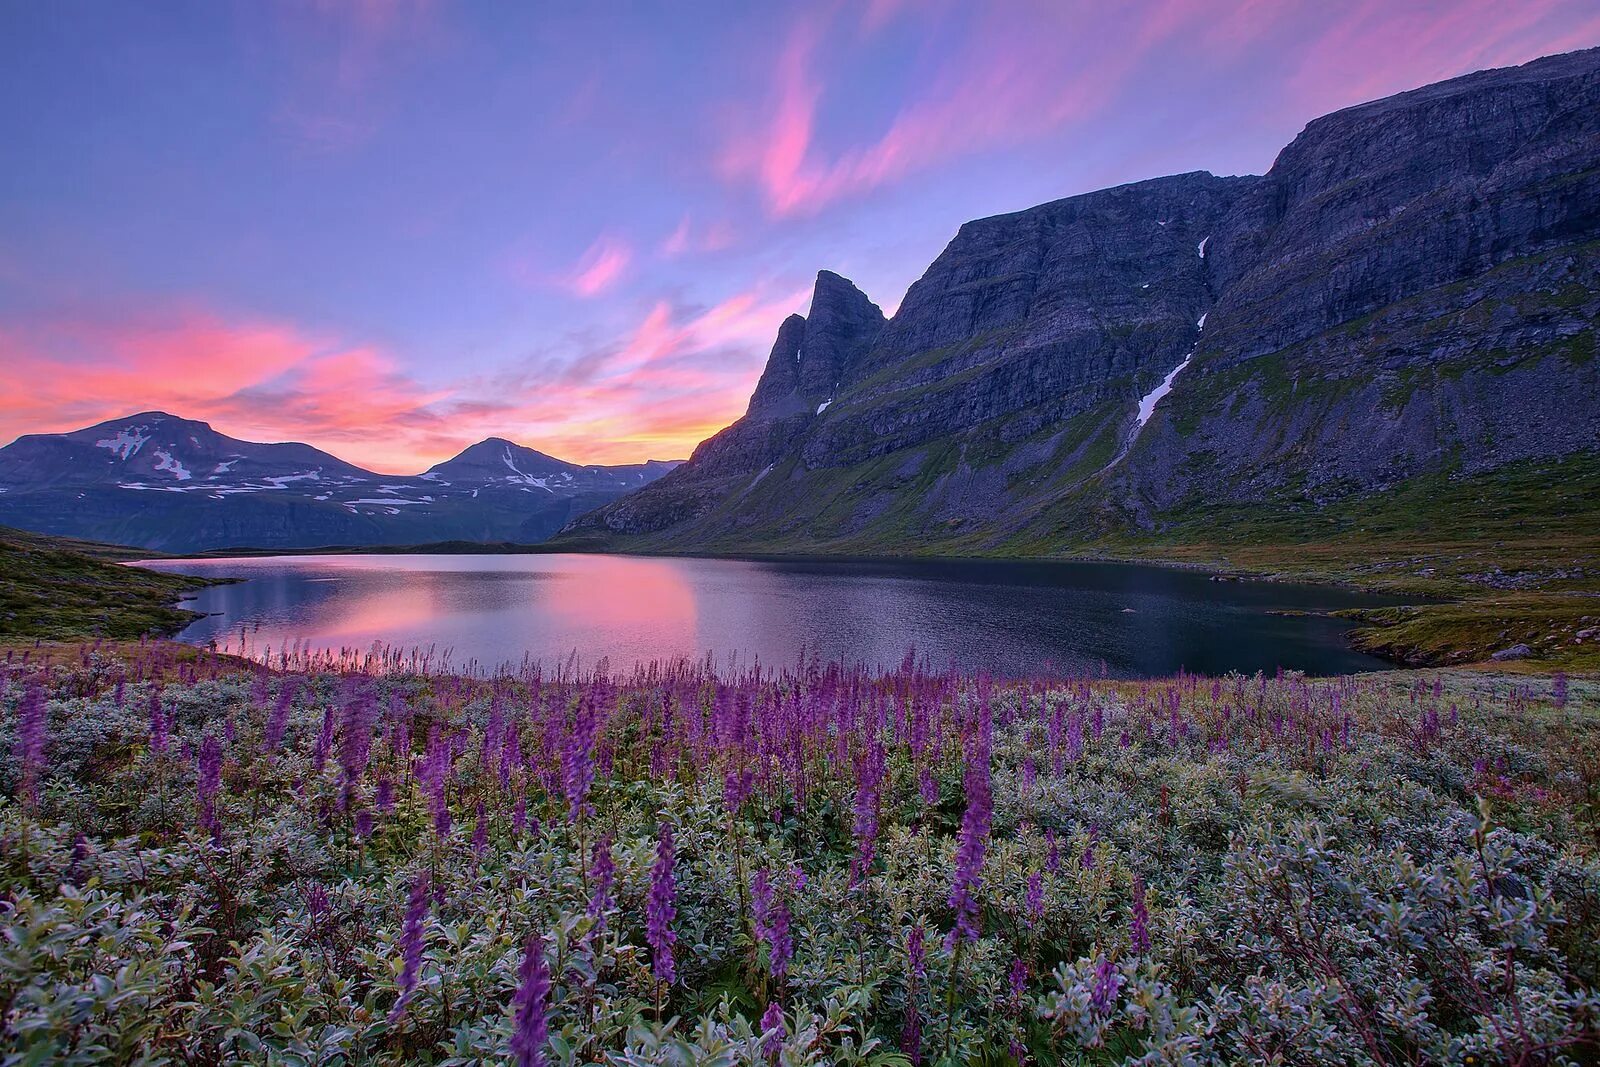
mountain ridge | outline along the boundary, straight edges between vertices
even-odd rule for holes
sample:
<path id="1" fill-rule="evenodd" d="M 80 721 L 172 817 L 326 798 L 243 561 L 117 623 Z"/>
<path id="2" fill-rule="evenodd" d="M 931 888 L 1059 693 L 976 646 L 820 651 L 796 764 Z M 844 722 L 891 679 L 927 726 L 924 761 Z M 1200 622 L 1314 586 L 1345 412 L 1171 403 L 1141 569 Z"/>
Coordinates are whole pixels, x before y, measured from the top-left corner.
<path id="1" fill-rule="evenodd" d="M 775 411 L 757 404 L 671 475 L 576 520 L 557 543 L 645 551 L 791 551 L 1037 554 L 1119 540 L 1168 537 L 1208 509 L 1246 507 L 1297 514 L 1430 476 L 1486 477 L 1508 465 L 1593 457 L 1600 437 L 1600 380 L 1592 360 L 1600 294 L 1600 48 L 1438 83 L 1313 119 L 1261 176 L 1173 175 L 1091 192 L 963 224 L 847 372 L 842 388 L 824 409 Z M 790 346 L 783 325 L 762 382 Z"/>
<path id="2" fill-rule="evenodd" d="M 203 551 L 235 546 L 301 548 L 340 543 L 413 544 L 450 540 L 497 542 L 542 540 L 573 516 L 662 475 L 676 464 L 660 461 L 614 466 L 572 464 L 499 437 L 476 443 L 416 476 L 377 474 L 301 442 L 256 443 L 230 437 L 199 421 L 150 410 L 62 434 L 27 434 L 0 450 L 0 522 L 41 533 L 103 540 L 164 551 Z"/>

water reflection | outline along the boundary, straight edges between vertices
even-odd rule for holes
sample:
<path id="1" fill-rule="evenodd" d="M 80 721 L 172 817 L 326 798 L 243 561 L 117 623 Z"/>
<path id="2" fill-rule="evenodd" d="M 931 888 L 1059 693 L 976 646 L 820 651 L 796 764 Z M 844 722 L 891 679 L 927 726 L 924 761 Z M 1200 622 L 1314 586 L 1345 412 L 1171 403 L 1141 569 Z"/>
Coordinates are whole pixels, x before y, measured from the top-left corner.
<path id="1" fill-rule="evenodd" d="M 618 666 L 680 656 L 790 663 L 804 651 L 880 665 L 896 664 L 912 644 L 936 663 L 1014 675 L 1044 670 L 1129 676 L 1171 673 L 1180 668 L 1207 673 L 1285 668 L 1324 673 L 1377 668 L 1385 664 L 1347 648 L 1339 620 L 1300 613 L 1382 602 L 1343 590 L 1269 583 L 1210 582 L 1205 575 L 1167 568 L 1113 564 L 1059 563 L 699 560 L 585 555 L 346 555 L 160 562 L 162 568 L 245 577 L 248 581 L 204 590 L 191 607 L 211 614 L 183 632 L 184 640 L 279 649 L 300 640 L 317 649 L 366 648 L 375 642 L 454 651 L 456 661 L 517 662 L 526 654 L 551 663 L 575 651 L 589 664 L 604 655 Z"/>

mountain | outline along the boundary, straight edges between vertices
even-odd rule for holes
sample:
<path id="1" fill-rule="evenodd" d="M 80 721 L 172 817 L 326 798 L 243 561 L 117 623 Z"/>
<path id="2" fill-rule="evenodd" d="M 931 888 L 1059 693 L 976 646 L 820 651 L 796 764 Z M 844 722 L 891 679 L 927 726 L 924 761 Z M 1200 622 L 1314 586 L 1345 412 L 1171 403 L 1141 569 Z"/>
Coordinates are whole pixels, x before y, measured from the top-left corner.
<path id="1" fill-rule="evenodd" d="M 0 450 L 0 523 L 43 533 L 86 538 L 176 552 L 243 546 L 293 548 L 340 544 L 413 544 L 446 540 L 534 542 L 545 539 L 573 517 L 660 477 L 676 464 L 659 461 L 616 467 L 574 465 L 498 438 L 486 439 L 417 477 L 382 476 L 300 443 L 260 444 L 227 437 L 205 423 L 147 411 L 69 433 L 27 435 Z"/>
<path id="2" fill-rule="evenodd" d="M 1261 177 L 1183 174 L 1107 189 L 965 224 L 885 323 L 854 285 L 824 271 L 808 316 L 784 322 L 745 417 L 701 445 L 673 474 L 578 519 L 561 536 L 568 544 L 649 550 L 1041 553 L 1134 537 L 1223 541 L 1241 531 L 1286 542 L 1374 531 L 1480 539 L 1572 527 L 1574 498 L 1561 485 L 1589 485 L 1600 466 L 1600 375 L 1594 332 L 1600 316 L 1600 48 L 1461 77 L 1313 120 Z"/>

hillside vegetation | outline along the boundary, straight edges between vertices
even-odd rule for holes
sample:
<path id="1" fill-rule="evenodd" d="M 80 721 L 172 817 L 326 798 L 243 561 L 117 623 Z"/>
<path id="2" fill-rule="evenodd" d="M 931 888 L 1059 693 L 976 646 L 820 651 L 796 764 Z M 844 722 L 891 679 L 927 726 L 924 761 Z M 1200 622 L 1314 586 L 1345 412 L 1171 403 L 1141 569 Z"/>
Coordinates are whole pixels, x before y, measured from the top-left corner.
<path id="1" fill-rule="evenodd" d="M 137 558 L 133 550 L 122 547 L 46 536 L 0 527 L 0 644 L 30 640 L 133 639 L 154 634 L 173 634 L 196 615 L 174 605 L 180 597 L 208 583 L 204 580 L 121 565 L 118 561 Z"/>

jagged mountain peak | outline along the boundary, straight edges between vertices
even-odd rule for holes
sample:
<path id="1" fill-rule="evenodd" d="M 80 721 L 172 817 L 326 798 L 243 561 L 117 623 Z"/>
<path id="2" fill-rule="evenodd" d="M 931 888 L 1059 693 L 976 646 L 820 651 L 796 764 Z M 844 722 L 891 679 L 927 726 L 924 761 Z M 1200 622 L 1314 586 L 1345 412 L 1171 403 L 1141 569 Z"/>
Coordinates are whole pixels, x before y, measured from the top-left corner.
<path id="1" fill-rule="evenodd" d="M 841 384 L 849 378 L 886 323 L 881 310 L 853 282 L 834 272 L 822 269 L 817 275 L 807 316 L 789 315 L 780 326 L 765 369 L 753 393 L 747 415 L 752 418 L 779 418 L 816 412 L 835 397 Z"/>

